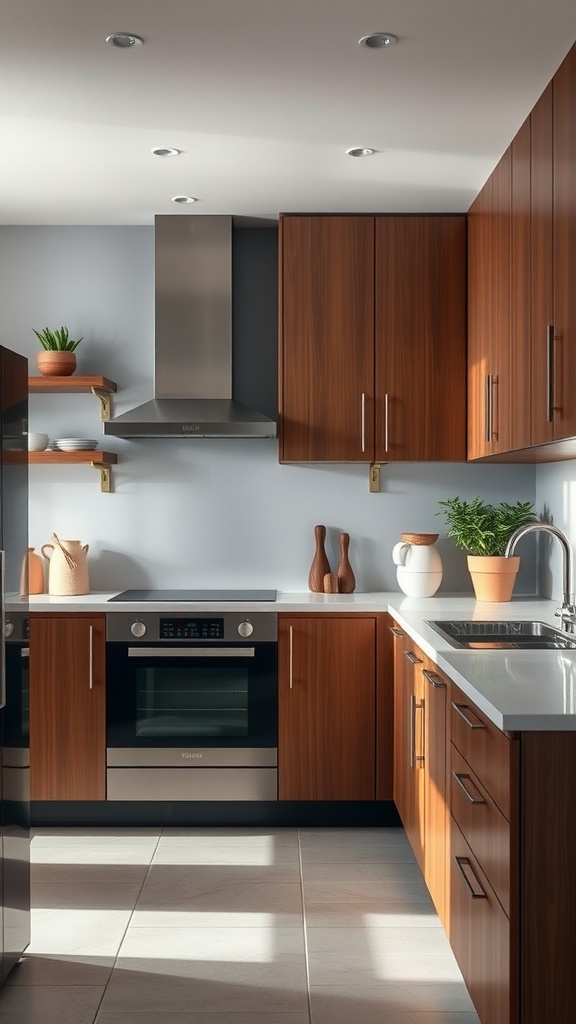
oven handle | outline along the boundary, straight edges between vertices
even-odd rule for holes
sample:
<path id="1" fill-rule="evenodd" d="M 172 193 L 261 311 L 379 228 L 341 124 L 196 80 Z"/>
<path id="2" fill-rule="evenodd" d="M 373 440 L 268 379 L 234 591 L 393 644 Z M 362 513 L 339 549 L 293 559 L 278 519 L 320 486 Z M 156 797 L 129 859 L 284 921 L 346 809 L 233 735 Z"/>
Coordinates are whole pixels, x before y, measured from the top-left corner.
<path id="1" fill-rule="evenodd" d="M 210 658 L 231 657 L 255 657 L 255 648 L 170 648 L 130 647 L 128 651 L 128 657 L 148 658 L 152 657 L 173 658 L 195 658 L 206 657 Z"/>

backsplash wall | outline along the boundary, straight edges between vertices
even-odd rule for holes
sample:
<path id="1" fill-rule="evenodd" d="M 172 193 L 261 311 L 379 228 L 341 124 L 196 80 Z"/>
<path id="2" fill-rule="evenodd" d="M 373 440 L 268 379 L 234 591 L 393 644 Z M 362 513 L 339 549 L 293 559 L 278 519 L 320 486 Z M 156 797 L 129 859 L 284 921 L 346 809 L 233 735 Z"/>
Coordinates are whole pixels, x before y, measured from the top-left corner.
<path id="1" fill-rule="evenodd" d="M 339 531 L 351 534 L 350 557 L 359 590 L 398 590 L 390 551 L 402 531 L 438 532 L 444 568 L 443 591 L 471 591 L 464 555 L 446 539 L 444 521 L 436 515 L 439 500 L 456 494 L 467 498 L 479 493 L 488 501 L 534 500 L 537 491 L 534 467 L 451 464 L 393 464 L 381 467 L 381 494 L 368 493 L 368 467 L 353 465 L 279 466 L 276 440 L 127 440 L 103 437 L 97 400 L 89 395 L 32 395 L 30 428 L 56 436 L 78 435 L 101 438 L 101 446 L 118 454 L 118 465 L 112 468 L 113 494 L 100 494 L 98 474 L 88 466 L 31 466 L 30 544 L 48 543 L 52 532 L 87 543 L 92 590 L 118 590 L 134 587 L 268 586 L 290 591 L 305 591 L 313 549 L 313 525 L 324 522 L 328 529 L 328 554 L 336 569 Z M 112 399 L 115 414 L 129 409 L 151 397 L 153 368 L 154 250 L 152 227 L 0 227 L 0 342 L 28 356 L 32 375 L 38 346 L 31 328 L 67 324 L 73 336 L 85 336 L 77 352 L 79 373 L 101 374 L 118 382 L 118 394 Z M 275 266 L 271 258 L 269 270 L 254 283 L 253 302 L 246 303 L 247 279 L 242 280 L 242 304 L 258 316 L 257 353 L 242 341 L 243 359 L 254 360 L 255 372 L 235 369 L 236 397 L 273 416 L 276 402 L 276 329 Z M 516 592 L 534 593 L 536 575 L 533 542 L 527 540 Z M 267 230 L 263 251 L 270 253 L 275 233 Z"/>
<path id="2" fill-rule="evenodd" d="M 536 467 L 536 505 L 545 520 L 554 524 L 566 533 L 576 550 L 576 463 L 572 461 L 548 464 Z M 541 535 L 538 539 L 539 561 L 539 584 L 541 595 L 560 601 L 562 597 L 563 587 L 562 555 L 560 545 L 555 539 Z"/>

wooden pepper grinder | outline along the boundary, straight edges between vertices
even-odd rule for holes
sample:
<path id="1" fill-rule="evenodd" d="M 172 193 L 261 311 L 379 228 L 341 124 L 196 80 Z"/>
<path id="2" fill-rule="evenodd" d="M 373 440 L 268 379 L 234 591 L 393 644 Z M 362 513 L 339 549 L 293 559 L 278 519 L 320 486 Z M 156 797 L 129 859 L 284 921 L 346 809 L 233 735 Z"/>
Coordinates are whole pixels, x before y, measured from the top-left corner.
<path id="1" fill-rule="evenodd" d="M 341 533 L 339 539 L 341 554 L 337 570 L 338 587 L 339 593 L 351 593 L 355 591 L 356 581 L 349 559 L 348 552 L 350 538 L 348 533 Z"/>
<path id="2" fill-rule="evenodd" d="M 311 566 L 308 579 L 308 586 L 310 591 L 320 593 L 324 592 L 324 576 L 331 572 L 330 565 L 325 552 L 324 543 L 326 535 L 326 528 L 322 525 L 317 525 L 314 527 L 315 541 L 315 554 Z"/>

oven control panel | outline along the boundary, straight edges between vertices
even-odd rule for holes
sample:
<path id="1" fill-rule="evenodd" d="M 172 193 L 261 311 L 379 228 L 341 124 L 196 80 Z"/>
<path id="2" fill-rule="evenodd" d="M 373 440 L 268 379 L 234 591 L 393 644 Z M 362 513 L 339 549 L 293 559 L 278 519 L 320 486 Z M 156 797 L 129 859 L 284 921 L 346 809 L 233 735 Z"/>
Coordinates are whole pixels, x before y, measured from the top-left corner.
<path id="1" fill-rule="evenodd" d="M 159 629 L 159 639 L 184 639 L 217 640 L 224 639 L 224 618 L 187 618 L 160 618 Z"/>

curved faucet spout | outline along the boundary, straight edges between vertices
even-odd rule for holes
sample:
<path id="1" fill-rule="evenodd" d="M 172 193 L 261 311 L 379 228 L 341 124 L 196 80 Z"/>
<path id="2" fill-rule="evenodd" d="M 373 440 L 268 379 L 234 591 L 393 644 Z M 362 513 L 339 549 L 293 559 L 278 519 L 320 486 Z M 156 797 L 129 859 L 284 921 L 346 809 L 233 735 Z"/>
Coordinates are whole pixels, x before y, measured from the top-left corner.
<path id="1" fill-rule="evenodd" d="M 566 628 L 571 621 L 576 625 L 576 616 L 573 573 L 573 557 L 572 548 L 567 536 L 557 527 L 551 524 L 537 522 L 533 522 L 517 528 L 510 537 L 505 550 L 505 557 L 512 556 L 519 540 L 526 535 L 533 532 L 544 532 L 556 537 L 560 543 L 563 553 L 563 597 L 561 613 L 562 623 Z"/>

